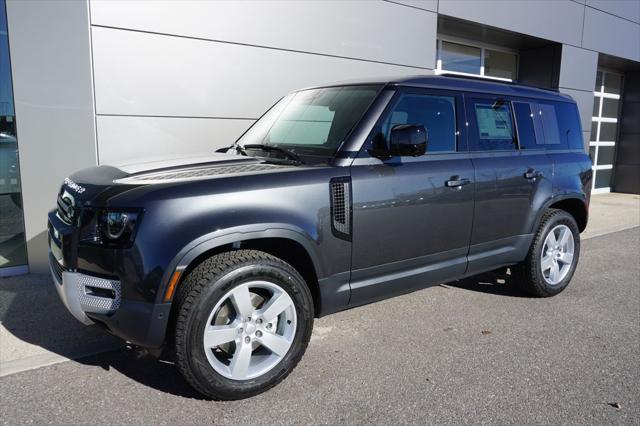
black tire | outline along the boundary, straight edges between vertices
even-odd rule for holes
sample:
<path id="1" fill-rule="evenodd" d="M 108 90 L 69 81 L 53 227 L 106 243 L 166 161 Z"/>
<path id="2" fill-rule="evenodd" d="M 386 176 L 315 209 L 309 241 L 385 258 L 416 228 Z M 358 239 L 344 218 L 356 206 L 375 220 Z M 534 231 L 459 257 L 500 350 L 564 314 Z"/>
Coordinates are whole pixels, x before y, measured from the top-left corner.
<path id="1" fill-rule="evenodd" d="M 580 248 L 580 234 L 578 226 L 573 216 L 565 211 L 556 209 L 548 209 L 543 216 L 537 231 L 534 237 L 526 259 L 521 263 L 513 268 L 513 279 L 515 284 L 519 286 L 530 295 L 536 297 L 548 297 L 553 296 L 563 291 L 568 285 L 574 273 L 579 260 Z M 541 266 L 543 246 L 546 238 L 550 231 L 559 225 L 566 225 L 572 233 L 574 241 L 574 250 L 572 263 L 565 277 L 558 283 L 553 285 L 548 282 L 543 275 Z"/>
<path id="2" fill-rule="evenodd" d="M 174 342 L 176 365 L 183 376 L 192 387 L 207 397 L 218 400 L 234 400 L 250 397 L 265 391 L 282 381 L 297 365 L 304 353 L 310 339 L 313 325 L 314 311 L 311 293 L 303 278 L 293 267 L 281 260 L 266 253 L 254 250 L 238 250 L 218 254 L 202 262 L 185 277 L 178 290 L 175 301 L 176 311 Z M 203 344 L 203 335 L 208 317 L 220 299 L 232 289 L 244 283 L 256 280 L 263 280 L 276 284 L 288 293 L 293 301 L 296 313 L 296 327 L 291 347 L 278 364 L 262 375 L 248 380 L 233 380 L 217 372 L 208 361 Z"/>

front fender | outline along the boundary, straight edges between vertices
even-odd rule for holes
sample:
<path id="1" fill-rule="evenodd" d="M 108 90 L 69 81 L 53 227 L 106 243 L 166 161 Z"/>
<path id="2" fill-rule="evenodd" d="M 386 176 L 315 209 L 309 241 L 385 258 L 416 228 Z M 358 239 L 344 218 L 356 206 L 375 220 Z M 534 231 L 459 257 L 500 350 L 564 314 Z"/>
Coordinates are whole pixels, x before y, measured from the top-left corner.
<path id="1" fill-rule="evenodd" d="M 324 277 L 324 271 L 317 252 L 317 242 L 301 228 L 289 224 L 279 223 L 270 223 L 268 224 L 256 224 L 239 226 L 212 232 L 202 236 L 184 246 L 173 259 L 166 270 L 161 283 L 158 294 L 161 299 L 164 295 L 172 275 L 177 270 L 184 270 L 196 259 L 201 255 L 213 249 L 236 242 L 268 238 L 280 238 L 294 241 L 302 246 L 308 254 L 318 277 Z"/>

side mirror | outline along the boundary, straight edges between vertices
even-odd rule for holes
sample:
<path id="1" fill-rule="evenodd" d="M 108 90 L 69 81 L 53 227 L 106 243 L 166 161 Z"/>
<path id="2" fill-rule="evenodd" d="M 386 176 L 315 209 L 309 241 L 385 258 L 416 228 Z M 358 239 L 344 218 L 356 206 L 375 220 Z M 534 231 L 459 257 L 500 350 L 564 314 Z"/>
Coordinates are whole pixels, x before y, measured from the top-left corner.
<path id="1" fill-rule="evenodd" d="M 394 156 L 411 156 L 415 157 L 423 155 L 426 153 L 427 143 L 427 130 L 421 125 L 414 125 L 409 124 L 405 125 L 397 125 L 392 128 L 390 136 L 391 154 Z"/>

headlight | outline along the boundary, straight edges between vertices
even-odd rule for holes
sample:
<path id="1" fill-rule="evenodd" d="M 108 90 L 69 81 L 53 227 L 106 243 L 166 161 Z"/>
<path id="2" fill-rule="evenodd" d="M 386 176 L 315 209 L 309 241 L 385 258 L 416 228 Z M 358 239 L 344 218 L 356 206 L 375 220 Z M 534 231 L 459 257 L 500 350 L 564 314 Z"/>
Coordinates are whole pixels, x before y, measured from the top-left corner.
<path id="1" fill-rule="evenodd" d="M 103 237 L 109 241 L 130 240 L 134 230 L 137 219 L 137 213 L 131 212 L 119 212 L 101 211 L 98 220 L 98 228 Z"/>
<path id="2" fill-rule="evenodd" d="M 137 226 L 140 219 L 140 211 L 108 210 L 95 210 L 83 227 L 81 242 L 97 245 L 118 248 L 125 248 L 130 246 L 133 242 Z"/>

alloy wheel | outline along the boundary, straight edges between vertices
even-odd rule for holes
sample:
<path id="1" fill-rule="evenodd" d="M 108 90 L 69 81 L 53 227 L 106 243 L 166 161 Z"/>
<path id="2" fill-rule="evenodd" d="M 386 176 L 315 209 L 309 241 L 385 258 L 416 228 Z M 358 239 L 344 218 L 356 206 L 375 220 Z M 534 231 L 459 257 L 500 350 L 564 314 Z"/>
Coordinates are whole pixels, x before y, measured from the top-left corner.
<path id="1" fill-rule="evenodd" d="M 265 281 L 252 281 L 240 285 L 227 292 L 215 306 L 208 317 L 203 336 L 203 344 L 208 361 L 215 371 L 225 377 L 235 380 L 247 380 L 261 376 L 276 366 L 287 354 L 294 340 L 296 328 L 296 311 L 294 303 L 288 293 L 276 284 Z"/>
<path id="2" fill-rule="evenodd" d="M 556 226 L 550 231 L 545 239 L 542 249 L 541 264 L 542 275 L 547 283 L 551 285 L 558 285 L 567 275 L 571 269 L 573 262 L 575 244 L 573 234 L 568 226 L 561 224 Z"/>

